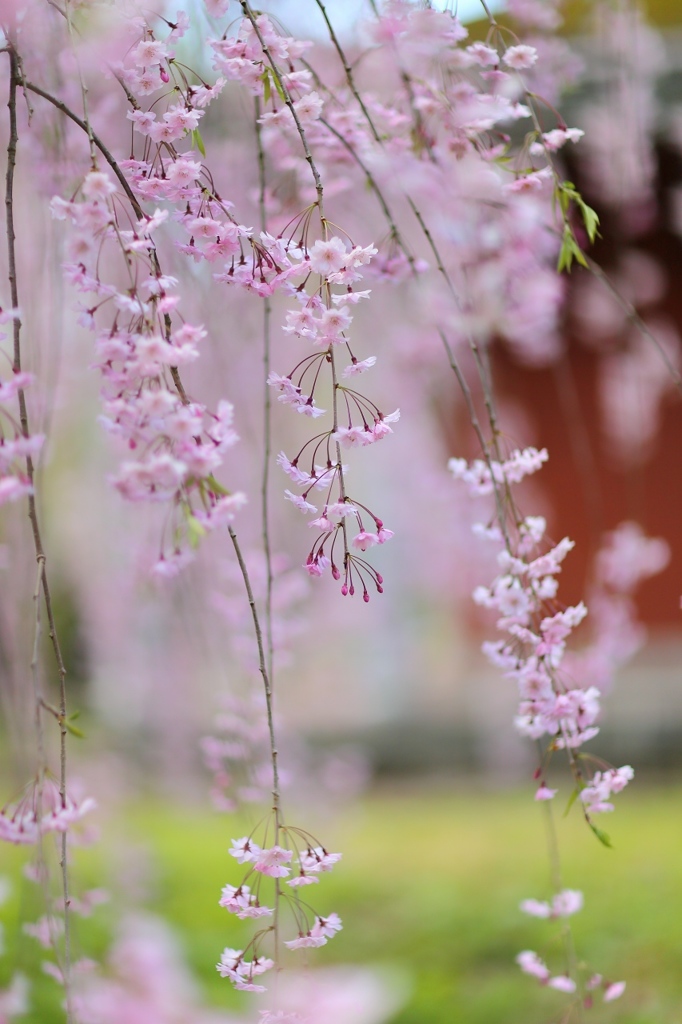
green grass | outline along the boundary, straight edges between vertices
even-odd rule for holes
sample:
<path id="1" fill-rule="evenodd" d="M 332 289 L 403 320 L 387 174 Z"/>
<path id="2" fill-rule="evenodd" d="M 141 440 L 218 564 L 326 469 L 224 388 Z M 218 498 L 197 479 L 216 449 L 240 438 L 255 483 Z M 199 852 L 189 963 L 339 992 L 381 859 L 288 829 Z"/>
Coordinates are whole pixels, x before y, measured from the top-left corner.
<path id="1" fill-rule="evenodd" d="M 304 822 L 322 834 L 328 849 L 343 850 L 344 860 L 314 888 L 313 901 L 320 912 L 339 911 L 346 927 L 324 950 L 310 952 L 311 964 L 351 963 L 390 968 L 406 986 L 406 1000 L 391 1024 L 530 1024 L 558 1020 L 566 998 L 521 975 L 513 956 L 523 948 L 536 949 L 560 971 L 561 964 L 556 925 L 522 916 L 517 905 L 525 897 L 545 898 L 551 892 L 542 808 L 525 793 L 400 791 L 372 794 L 360 805 L 326 822 Z M 682 787 L 645 788 L 642 784 L 619 797 L 616 814 L 602 819 L 615 848 L 606 850 L 585 827 L 575 810 L 557 821 L 564 887 L 583 889 L 586 908 L 573 919 L 578 956 L 612 980 L 627 979 L 625 997 L 610 1006 L 597 1004 L 588 1017 L 595 1024 L 682 1024 Z M 76 875 L 85 885 L 100 884 L 102 871 L 113 875 L 117 910 L 135 905 L 140 888 L 146 890 L 145 904 L 166 917 L 180 933 L 189 964 L 202 985 L 208 1003 L 235 1010 L 248 1006 L 213 969 L 224 945 L 243 945 L 248 928 L 216 905 L 222 884 L 238 882 L 241 869 L 227 853 L 231 836 L 244 834 L 245 823 L 147 800 L 127 808 L 123 819 L 108 825 L 109 838 L 93 851 L 77 851 Z M 33 956 L 28 938 L 12 949 L 26 884 L 2 910 L 10 953 L 0 961 L 5 977 L 16 954 L 25 967 Z M 99 911 L 100 922 L 82 929 L 84 953 L 103 954 L 112 908 Z M 54 984 L 47 979 L 38 986 L 43 995 L 35 1024 L 50 1024 L 54 1019 Z M 16 873 L 23 851 L 1 849 L 0 873 Z M 120 869 L 125 845 L 145 852 L 137 858 L 127 854 L 136 883 Z M 115 849 L 118 867 L 103 864 L 107 849 Z M 147 863 L 147 880 L 140 883 L 140 861 Z M 24 908 L 29 918 L 38 916 L 30 906 Z"/>

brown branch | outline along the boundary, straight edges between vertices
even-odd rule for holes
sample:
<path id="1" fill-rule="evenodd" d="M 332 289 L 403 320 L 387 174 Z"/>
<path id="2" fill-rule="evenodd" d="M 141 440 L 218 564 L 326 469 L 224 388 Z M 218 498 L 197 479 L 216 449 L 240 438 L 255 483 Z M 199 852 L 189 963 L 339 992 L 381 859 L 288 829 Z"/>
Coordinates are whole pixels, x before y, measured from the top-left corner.
<path id="1" fill-rule="evenodd" d="M 47 572 L 47 562 L 40 529 L 35 496 L 35 470 L 32 455 L 26 454 L 26 469 L 31 488 L 28 498 L 28 513 L 45 606 L 49 635 L 56 663 L 59 682 L 59 701 L 62 720 L 60 727 L 60 795 L 62 806 L 66 806 L 66 741 L 67 731 L 64 721 L 66 717 L 66 671 L 57 630 Z M 20 57 L 12 45 L 8 49 L 10 64 L 10 82 L 8 103 L 10 130 L 7 151 L 7 163 L 5 196 L 8 273 L 12 306 L 16 309 L 19 305 L 16 263 L 16 239 L 14 225 L 14 185 L 18 139 L 16 108 L 17 89 L 25 85 Z M 69 890 L 66 833 L 62 834 L 60 865 L 62 874 L 64 918 L 64 975 L 67 1021 L 72 1022 L 70 986 L 70 963 Z M 22 364 L 21 341 L 21 320 L 16 316 L 13 321 L 13 372 L 20 373 Z M 30 437 L 29 421 L 24 390 L 19 388 L 18 397 L 21 432 L 25 439 Z"/>
<path id="2" fill-rule="evenodd" d="M 56 97 L 29 81 L 23 81 L 24 88 L 40 96 L 49 102 L 75 123 L 90 137 L 90 133 L 95 145 L 109 165 L 119 181 L 137 216 L 141 219 L 145 217 L 145 213 L 131 189 L 129 184 L 117 162 L 101 139 L 89 128 L 87 123 L 76 114 L 64 103 Z"/>
<path id="3" fill-rule="evenodd" d="M 118 163 L 105 144 L 90 127 L 88 122 L 84 121 L 64 103 L 56 97 L 29 81 L 22 81 L 23 87 L 48 101 L 82 129 L 100 152 L 111 168 L 122 187 L 135 213 L 140 220 L 144 219 L 146 215 L 130 186 Z M 177 367 L 170 367 L 171 377 L 184 405 L 189 404 L 189 399 L 185 390 Z M 156 249 L 150 249 L 150 256 L 155 272 L 160 275 L 160 266 Z M 170 333 L 171 323 L 169 315 L 165 313 L 164 318 L 167 339 Z"/>

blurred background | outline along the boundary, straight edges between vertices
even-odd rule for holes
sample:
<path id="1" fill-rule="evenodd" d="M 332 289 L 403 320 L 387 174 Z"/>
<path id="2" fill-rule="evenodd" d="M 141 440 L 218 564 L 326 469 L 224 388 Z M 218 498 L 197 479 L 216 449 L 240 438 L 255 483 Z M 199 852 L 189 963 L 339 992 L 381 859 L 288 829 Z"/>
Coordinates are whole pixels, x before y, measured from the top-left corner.
<path id="1" fill-rule="evenodd" d="M 367 607 L 301 572 L 307 551 L 297 510 L 280 507 L 285 478 L 272 475 L 276 561 L 277 699 L 287 813 L 344 856 L 320 888 L 320 898 L 346 921 L 344 931 L 301 972 L 294 995 L 324 1024 L 503 1024 L 558 1020 L 559 996 L 520 974 L 513 958 L 524 947 L 555 954 L 546 924 L 520 915 L 519 900 L 551 892 L 543 809 L 532 802 L 536 749 L 513 733 L 516 692 L 484 659 L 479 644 L 492 635 L 493 621 L 474 609 L 469 595 L 492 571 L 471 542 L 471 525 L 479 516 L 444 472 L 448 457 L 478 455 L 461 403 L 427 334 L 424 306 L 407 287 L 379 298 L 357 321 L 383 361 L 380 407 L 403 411 L 396 431 L 369 460 L 353 453 L 353 474 L 396 537 L 378 555 L 387 590 Z M 672 377 L 682 370 L 682 10 L 676 0 L 584 0 L 567 4 L 564 34 L 537 45 L 566 69 L 561 115 L 587 135 L 565 158 L 565 172 L 601 217 L 601 236 L 590 252 L 615 289 L 578 267 L 564 283 L 558 335 L 543 348 L 492 337 L 489 353 L 505 434 L 514 444 L 547 446 L 551 460 L 521 493 L 524 512 L 545 515 L 555 541 L 568 534 L 576 543 L 560 577 L 562 600 L 573 604 L 596 587 L 594 559 L 607 533 L 630 521 L 667 545 L 668 563 L 638 590 L 611 632 L 631 654 L 605 699 L 602 733 L 590 748 L 614 764 L 634 764 L 638 779 L 608 824 L 614 849 L 602 848 L 575 813 L 561 817 L 571 789 L 557 769 L 557 817 L 565 886 L 584 890 L 586 908 L 574 924 L 579 955 L 611 981 L 628 979 L 622 1000 L 592 1009 L 592 1020 L 637 1024 L 682 1023 L 682 647 L 681 614 L 682 403 Z M 74 178 L 69 130 L 37 111 L 35 128 L 64 158 L 43 180 L 25 173 L 20 183 L 21 274 L 38 282 L 39 301 L 25 300 L 37 385 L 32 415 L 50 437 L 39 488 L 72 705 L 86 738 L 71 742 L 71 778 L 99 803 L 90 844 L 74 850 L 74 875 L 82 888 L 106 887 L 111 897 L 91 918 L 77 921 L 76 949 L 103 962 L 114 994 L 93 1024 L 214 1024 L 255 1020 L 254 1001 L 234 993 L 213 968 L 223 946 L 240 946 L 243 927 L 217 906 L 221 887 L 237 878 L 228 843 L 254 826 L 268 785 L 249 610 L 226 538 L 209 537 L 183 579 L 162 586 L 148 579 L 160 528 L 157 516 L 124 505 L 106 482 L 118 459 L 107 437 L 93 426 L 99 410 L 90 336 L 79 327 L 60 270 L 65 244 L 60 225 L 36 214 L 36 206 Z M 171 272 L 192 274 L 192 321 L 206 324 L 211 365 L 189 381 L 209 404 L 230 397 L 241 440 L 232 461 L 233 486 L 254 496 L 239 525 L 259 599 L 265 589 L 257 510 L 263 414 L 249 387 L 261 367 L 259 303 L 249 296 L 216 301 L 211 280 L 170 251 Z M 32 773 L 35 756 L 26 675 L 32 635 L 32 555 L 22 508 L 4 506 L 0 527 L 0 678 L 3 793 L 10 797 Z M 0 990 L 19 972 L 31 978 L 32 1004 L 20 1019 L 42 1024 L 60 1020 L 58 987 L 40 973 L 40 954 L 21 926 L 41 913 L 39 897 L 21 875 L 25 851 L 0 847 L 2 947 Z M 246 185 L 253 156 L 248 103 L 229 89 L 221 113 L 207 117 L 205 139 L 226 192 L 256 219 L 256 194 Z M 323 52 L 323 25 L 305 0 L 261 4 Z M 350 53 L 360 52 L 359 0 L 326 4 Z M 342 192 L 334 199 L 340 217 L 379 242 L 383 227 Z M 274 426 L 287 452 L 304 436 L 278 407 Z M 486 36 L 478 3 L 454 5 L 475 39 Z M 104 130 L 110 116 L 106 91 L 93 85 L 93 120 Z M 225 786 L 215 745 L 238 747 Z M 26 168 L 40 147 L 27 140 Z M 505 24 L 505 4 L 489 5 Z M 125 128 L 112 144 L 125 150 Z"/>

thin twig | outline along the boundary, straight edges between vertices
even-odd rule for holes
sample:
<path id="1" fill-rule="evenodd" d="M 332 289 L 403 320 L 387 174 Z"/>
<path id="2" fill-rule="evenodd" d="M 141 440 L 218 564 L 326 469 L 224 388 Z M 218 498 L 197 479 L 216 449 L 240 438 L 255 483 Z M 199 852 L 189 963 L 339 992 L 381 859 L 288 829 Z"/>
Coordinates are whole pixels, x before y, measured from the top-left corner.
<path id="1" fill-rule="evenodd" d="M 270 299 L 267 295 L 264 299 L 263 316 L 263 348 L 264 394 L 263 419 L 264 443 L 261 485 L 261 497 L 262 539 L 266 571 L 265 624 L 269 676 L 274 685 L 274 654 L 272 612 L 273 580 L 272 558 L 269 523 L 269 490 L 270 464 L 272 445 L 272 403 L 271 390 L 268 380 L 271 368 L 271 325 L 272 305 Z M 262 134 L 260 122 L 261 110 L 260 99 L 255 97 L 255 126 L 257 145 L 259 177 L 259 211 L 261 232 L 267 232 L 265 154 L 262 141 Z"/>
<path id="2" fill-rule="evenodd" d="M 56 662 L 59 684 L 59 701 L 62 720 L 60 727 L 60 795 L 62 806 L 66 806 L 66 754 L 66 672 L 56 625 L 47 573 L 46 558 L 39 523 L 35 495 L 35 471 L 32 455 L 26 454 L 26 471 L 31 487 L 28 497 L 28 517 L 30 522 L 36 559 L 39 569 L 50 639 Z M 10 67 L 9 110 L 10 131 L 8 143 L 5 200 L 8 261 L 8 274 L 12 306 L 16 309 L 19 305 L 16 260 L 16 239 L 14 225 L 14 184 L 18 138 L 16 111 L 17 91 L 24 83 L 21 61 L 14 47 L 9 46 Z M 67 859 L 66 832 L 62 834 L 60 865 L 62 877 L 64 920 L 64 966 L 63 970 L 68 1024 L 72 1022 L 70 971 L 71 966 L 68 863 Z M 21 320 L 16 316 L 13 321 L 13 372 L 20 373 L 22 365 L 21 336 Z M 29 421 L 24 390 L 19 388 L 18 398 L 21 432 L 25 439 L 30 437 Z"/>
<path id="3" fill-rule="evenodd" d="M 591 257 L 586 256 L 589 270 L 597 280 L 601 282 L 620 306 L 629 322 L 648 340 L 654 345 L 667 369 L 676 388 L 682 395 L 682 376 L 672 363 L 665 349 L 630 302 L 621 294 L 603 269 Z"/>
<path id="4" fill-rule="evenodd" d="M 324 226 L 325 222 L 323 203 L 323 186 L 320 174 L 310 150 L 305 132 L 288 90 L 276 63 L 258 25 L 255 17 L 247 0 L 240 0 L 241 7 L 246 17 L 250 22 L 269 64 L 278 86 L 278 90 L 285 100 L 286 105 L 290 111 L 299 134 L 304 152 L 305 158 L 309 165 L 312 173 L 318 198 L 317 200 L 320 217 Z"/>
<path id="5" fill-rule="evenodd" d="M 141 219 L 145 217 L 145 213 L 131 189 L 129 184 L 117 162 L 106 146 L 93 130 L 88 128 L 88 124 L 59 99 L 32 82 L 27 80 L 22 83 L 25 88 L 48 101 L 82 129 L 88 136 L 92 135 L 94 144 L 110 166 L 120 183 L 137 216 Z"/>
<path id="6" fill-rule="evenodd" d="M 511 549 L 506 530 L 505 518 L 502 514 L 503 504 L 496 479 L 492 469 L 489 446 L 485 441 L 471 401 L 471 394 L 459 367 L 455 370 L 456 359 L 443 331 L 439 328 L 439 335 L 444 344 L 450 365 L 454 371 L 472 417 L 471 422 L 481 445 L 483 456 L 490 469 L 498 512 L 506 544 Z M 489 371 L 475 338 L 468 332 L 467 339 L 477 367 L 491 430 L 491 442 L 493 454 L 498 462 L 503 461 L 499 443 L 500 433 Z M 348 150 L 362 170 L 369 185 L 373 190 L 390 227 L 392 236 L 407 258 L 412 274 L 416 278 L 416 268 L 414 258 L 404 244 L 384 196 L 374 176 L 347 140 L 326 121 L 321 119 L 327 128 Z M 349 62 L 328 17 L 322 0 L 315 0 L 325 20 L 332 42 L 343 65 L 348 85 L 359 105 L 376 142 L 383 148 L 384 143 L 361 97 Z M 463 304 L 442 259 L 431 232 L 418 208 L 410 196 L 406 195 L 407 201 L 435 258 L 437 268 L 444 280 L 459 310 L 463 310 Z M 401 69 L 401 76 L 410 100 L 410 105 L 414 109 L 414 98 L 411 80 L 405 69 Z M 506 497 L 515 519 L 519 519 L 509 485 L 505 483 Z M 492 26 L 496 24 L 485 4 L 485 9 Z M 417 128 L 424 129 L 418 115 Z M 430 147 L 429 154 L 431 161 L 435 159 Z M 380 16 L 373 4 L 374 15 Z"/>
<path id="7" fill-rule="evenodd" d="M 325 240 L 329 231 L 324 209 L 324 190 L 322 180 L 309 146 L 305 130 L 299 118 L 287 86 L 273 57 L 247 0 L 240 0 L 242 10 L 249 21 L 267 59 L 278 86 L 278 90 L 283 97 L 292 116 L 299 136 L 306 160 L 311 170 L 317 195 L 317 207 Z M 327 352 L 331 368 L 333 387 L 332 392 L 334 431 L 338 428 L 338 390 L 337 386 L 334 345 L 330 345 Z M 341 501 L 345 501 L 347 496 L 345 486 L 340 444 L 336 440 L 335 448 L 340 495 Z M 344 541 L 344 565 L 349 556 L 345 517 L 342 523 L 342 529 Z M 329 306 L 329 295 L 327 301 Z"/>
<path id="8" fill-rule="evenodd" d="M 245 587 L 248 601 L 251 611 L 259 658 L 259 670 L 263 681 L 266 703 L 266 713 L 269 733 L 271 761 L 273 778 L 272 783 L 272 808 L 274 816 L 274 844 L 278 846 L 280 830 L 283 823 L 282 819 L 277 745 L 274 724 L 274 703 L 271 681 L 268 671 L 263 634 L 248 570 L 236 533 L 231 525 L 228 530 L 235 552 Z M 275 908 L 273 918 L 275 949 L 275 964 L 279 963 L 279 884 L 276 878 Z"/>
<path id="9" fill-rule="evenodd" d="M 332 24 L 328 16 L 326 8 L 322 0 L 315 0 L 327 26 L 328 31 L 332 42 L 342 63 L 351 92 L 358 103 L 372 132 L 376 142 L 381 143 L 381 138 L 375 126 L 364 101 L 355 83 L 352 69 L 342 48 Z"/>
<path id="10" fill-rule="evenodd" d="M 118 163 L 107 147 L 99 137 L 92 129 L 87 121 L 82 119 L 63 102 L 32 82 L 23 80 L 23 87 L 48 101 L 83 130 L 93 142 L 113 171 L 125 193 L 138 219 L 144 220 L 146 215 L 130 186 Z M 184 405 L 189 404 L 189 398 L 186 393 L 177 367 L 171 366 L 170 371 L 172 379 Z M 150 249 L 150 256 L 155 272 L 160 275 L 161 271 L 157 253 L 155 249 Z M 167 341 L 170 333 L 171 326 L 169 314 L 164 314 Z"/>

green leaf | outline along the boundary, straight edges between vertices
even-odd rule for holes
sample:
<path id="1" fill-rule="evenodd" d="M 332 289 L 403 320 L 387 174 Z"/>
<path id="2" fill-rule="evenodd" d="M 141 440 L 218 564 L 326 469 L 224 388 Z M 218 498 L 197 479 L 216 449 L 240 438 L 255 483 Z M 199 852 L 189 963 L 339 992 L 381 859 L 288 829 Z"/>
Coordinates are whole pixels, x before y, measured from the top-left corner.
<path id="1" fill-rule="evenodd" d="M 612 848 L 612 844 L 609 835 L 592 823 L 588 818 L 588 825 L 600 842 L 607 848 Z"/>
<path id="2" fill-rule="evenodd" d="M 209 475 L 206 479 L 206 483 L 209 489 L 212 493 L 224 496 L 229 496 L 232 492 L 219 483 L 213 475 Z"/>
<path id="3" fill-rule="evenodd" d="M 573 255 L 576 261 L 582 266 L 587 269 L 589 269 L 589 265 L 586 257 L 582 250 L 579 246 L 573 237 L 572 243 L 572 247 Z"/>
<path id="4" fill-rule="evenodd" d="M 203 140 L 201 135 L 198 129 L 193 129 L 191 133 L 192 146 L 197 148 L 202 156 L 205 158 L 206 156 L 206 152 Z"/>
<path id="5" fill-rule="evenodd" d="M 85 735 L 83 731 L 79 728 L 75 726 L 68 720 L 64 720 L 64 725 L 68 732 L 74 736 L 78 738 L 85 739 Z"/>
<path id="6" fill-rule="evenodd" d="M 599 218 L 596 212 L 581 199 L 579 199 L 578 203 L 582 216 L 583 220 L 590 242 L 593 243 L 598 234 Z"/>
<path id="7" fill-rule="evenodd" d="M 194 515 L 188 514 L 186 519 L 189 544 L 194 549 L 198 548 L 201 538 L 205 535 L 206 531 L 204 528 Z"/>
<path id="8" fill-rule="evenodd" d="M 69 721 L 73 721 L 80 717 L 81 712 L 79 711 L 81 710 L 77 710 L 73 712 L 68 716 L 67 716 Z"/>
<path id="9" fill-rule="evenodd" d="M 272 80 L 279 95 L 285 103 L 287 98 L 281 82 L 278 75 L 273 73 Z"/>
<path id="10" fill-rule="evenodd" d="M 576 800 L 579 795 L 580 790 L 577 786 L 572 792 L 567 803 L 563 816 L 567 817 L 572 807 Z"/>
<path id="11" fill-rule="evenodd" d="M 571 247 L 572 235 L 569 228 L 565 228 L 560 252 L 557 265 L 557 270 L 560 274 L 564 269 L 570 271 L 573 257 Z"/>
<path id="12" fill-rule="evenodd" d="M 571 198 L 567 189 L 566 188 L 566 183 L 563 183 L 555 188 L 555 197 L 558 201 L 563 215 L 567 216 L 570 205 Z"/>
<path id="13" fill-rule="evenodd" d="M 569 224 L 565 224 L 562 244 L 557 265 L 558 272 L 562 272 L 565 269 L 570 273 L 572 265 L 574 260 L 584 267 L 588 267 L 587 260 L 576 240 L 572 230 Z"/>
<path id="14" fill-rule="evenodd" d="M 270 69 L 266 67 L 263 72 L 261 77 L 263 81 L 264 89 L 264 102 L 267 106 L 271 96 L 271 86 Z"/>

